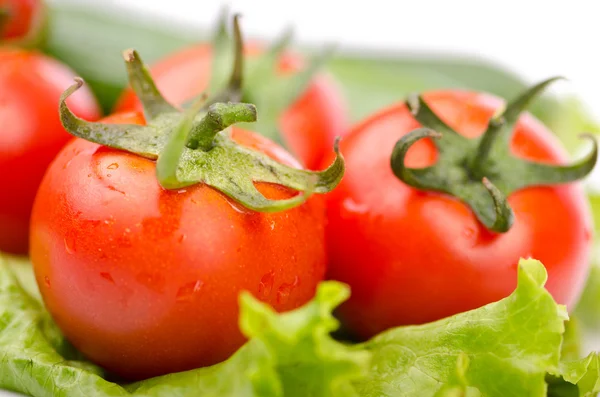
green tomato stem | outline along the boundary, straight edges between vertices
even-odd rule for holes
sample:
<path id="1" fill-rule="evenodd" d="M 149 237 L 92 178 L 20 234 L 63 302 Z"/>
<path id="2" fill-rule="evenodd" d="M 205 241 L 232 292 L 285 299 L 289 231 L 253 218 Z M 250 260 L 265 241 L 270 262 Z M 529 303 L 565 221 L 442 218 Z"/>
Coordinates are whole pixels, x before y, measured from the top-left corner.
<path id="1" fill-rule="evenodd" d="M 188 137 L 189 132 L 192 128 L 195 117 L 204 104 L 204 101 L 200 100 L 182 114 L 180 123 L 176 126 L 163 150 L 157 160 L 156 168 L 157 178 L 161 186 L 167 189 L 177 189 L 186 184 L 180 181 L 177 176 L 177 172 L 180 162 Z"/>
<path id="2" fill-rule="evenodd" d="M 218 102 L 237 102 L 241 101 L 255 104 L 261 112 L 261 118 L 254 124 L 244 126 L 280 144 L 285 145 L 279 126 L 279 118 L 307 89 L 314 76 L 331 57 L 334 47 L 329 47 L 309 61 L 303 69 L 295 73 L 282 74 L 279 67 L 281 58 L 290 45 L 293 31 L 289 29 L 261 55 L 246 60 L 244 56 L 244 42 L 239 23 L 239 15 L 233 16 L 233 38 L 228 33 L 226 27 L 227 12 L 220 17 L 217 29 L 212 41 L 213 57 L 209 87 L 209 98 L 207 106 Z M 231 71 L 228 76 L 224 71 Z M 184 106 L 189 106 L 192 101 Z"/>
<path id="3" fill-rule="evenodd" d="M 489 160 L 491 153 L 495 150 L 506 150 L 510 142 L 514 128 L 520 115 L 542 91 L 555 81 L 562 79 L 561 77 L 553 77 L 537 84 L 509 103 L 504 111 L 490 120 L 488 127 L 480 139 L 478 147 L 470 166 L 473 175 L 478 178 L 483 178 L 482 170 L 486 169 L 486 164 Z"/>
<path id="4" fill-rule="evenodd" d="M 208 103 L 211 104 L 219 102 L 239 102 L 242 98 L 242 90 L 244 78 L 244 42 L 239 22 L 240 14 L 235 14 L 233 18 L 233 64 L 231 73 L 227 85 L 222 91 L 218 92 L 209 99 Z M 222 60 L 213 62 L 213 74 L 218 75 L 214 68 L 221 65 Z M 219 43 L 227 39 L 227 37 L 217 37 L 214 47 Z M 219 29 L 218 33 L 227 36 L 226 29 Z M 220 55 L 216 51 L 215 56 Z"/>
<path id="5" fill-rule="evenodd" d="M 256 108 L 254 105 L 242 103 L 215 103 L 209 107 L 207 114 L 191 130 L 187 143 L 187 147 L 191 149 L 199 149 L 207 151 L 213 148 L 216 134 L 234 124 L 244 122 L 254 122 L 257 118 Z"/>
<path id="6" fill-rule="evenodd" d="M 318 172 L 304 170 L 284 165 L 264 154 L 238 144 L 224 130 L 236 123 L 256 121 L 257 115 L 255 105 L 243 103 L 215 103 L 206 108 L 206 97 L 202 97 L 183 114 L 164 100 L 137 54 L 133 50 L 125 53 L 132 84 L 143 99 L 146 114 L 150 117 L 145 125 L 108 124 L 83 120 L 72 113 L 66 103 L 68 97 L 84 85 L 80 78 L 61 95 L 59 107 L 61 121 L 66 130 L 75 136 L 100 144 L 137 154 L 157 161 L 156 171 L 158 181 L 165 189 L 176 189 L 200 183 L 207 184 L 252 210 L 263 212 L 283 211 L 302 204 L 314 193 L 327 193 L 340 183 L 345 169 L 344 159 L 339 152 L 339 139 L 334 146 L 336 156 L 334 162 L 325 170 Z M 275 184 L 299 191 L 293 197 L 282 200 L 271 200 L 263 196 L 254 184 L 261 182 Z"/>
<path id="7" fill-rule="evenodd" d="M 132 49 L 128 49 L 123 52 L 123 57 L 125 61 L 130 84 L 133 90 L 142 104 L 146 121 L 153 120 L 161 114 L 168 112 L 172 112 L 176 110 L 162 95 L 156 86 L 147 67 L 143 63 L 136 51 Z"/>
<path id="8" fill-rule="evenodd" d="M 407 99 L 406 103 L 417 121 L 424 127 L 411 132 L 401 138 L 395 145 L 391 158 L 391 166 L 395 175 L 405 183 L 417 189 L 436 191 L 449 194 L 468 204 L 481 223 L 491 231 L 501 233 L 508 232 L 514 221 L 514 214 L 506 198 L 514 191 L 531 186 L 536 186 L 567 183 L 579 180 L 589 174 L 597 162 L 598 150 L 596 141 L 592 135 L 583 135 L 592 141 L 593 147 L 590 153 L 582 159 L 569 165 L 551 165 L 532 162 L 513 156 L 510 150 L 510 144 L 515 126 L 520 115 L 531 102 L 538 95 L 550 84 L 560 78 L 551 78 L 534 86 L 509 103 L 501 114 L 491 119 L 487 129 L 481 137 L 472 139 L 463 137 L 443 122 L 420 96 L 412 96 Z M 409 148 L 416 142 L 424 138 L 435 138 L 434 143 L 439 152 L 437 163 L 430 167 L 415 169 L 405 167 L 404 160 Z"/>

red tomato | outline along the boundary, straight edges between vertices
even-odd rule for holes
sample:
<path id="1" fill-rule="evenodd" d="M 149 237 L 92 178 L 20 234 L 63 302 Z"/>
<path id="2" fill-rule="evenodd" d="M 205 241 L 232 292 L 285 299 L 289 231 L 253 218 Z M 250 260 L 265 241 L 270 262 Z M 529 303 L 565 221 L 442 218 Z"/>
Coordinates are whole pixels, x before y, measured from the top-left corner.
<path id="1" fill-rule="evenodd" d="M 238 294 L 246 289 L 279 311 L 293 309 L 310 300 L 325 272 L 324 222 L 325 216 L 324 200 L 314 196 L 304 204 L 288 211 L 273 213 L 258 213 L 245 209 L 211 187 L 199 184 L 177 191 L 161 189 L 156 178 L 155 162 L 135 155 L 76 139 L 66 146 L 50 167 L 41 185 L 33 213 L 31 239 L 31 257 L 39 286 L 48 310 L 70 341 L 90 359 L 126 379 L 137 379 L 214 364 L 225 359 L 244 343 L 244 339 L 238 328 Z M 254 148 L 288 165 L 298 165 L 289 154 L 271 142 L 253 133 L 234 128 L 233 136 L 238 143 Z M 256 185 L 268 199 L 290 198 L 295 193 L 281 186 L 261 183 Z M 143 116 L 137 112 L 109 117 L 106 122 L 143 124 Z"/>
<path id="2" fill-rule="evenodd" d="M 0 10 L 7 15 L 7 19 L 4 25 L 0 29 L 2 39 L 14 40 L 22 38 L 28 35 L 35 24 L 40 23 L 45 11 L 43 2 L 39 0 L 0 0 Z"/>
<path id="3" fill-rule="evenodd" d="M 36 52 L 4 48 L 0 50 L 0 124 L 2 128 L 0 132 L 0 181 L 7 190 L 0 195 L 0 251 L 22 254 L 27 252 L 30 213 L 38 186 L 48 165 L 70 138 L 69 134 L 63 129 L 58 116 L 59 97 L 64 89 L 72 84 L 74 73 L 64 65 L 55 60 Z M 75 113 L 86 119 L 95 119 L 99 117 L 99 109 L 95 100 L 89 90 L 82 90 L 69 99 L 69 104 Z"/>
<path id="4" fill-rule="evenodd" d="M 353 295 L 341 308 L 340 313 L 347 325 L 361 337 L 366 338 L 393 326 L 424 323 L 479 307 L 508 296 L 516 286 L 517 264 L 520 257 L 532 257 L 543 261 L 549 273 L 547 288 L 558 302 L 572 308 L 582 289 L 589 266 L 591 226 L 589 206 L 580 186 L 571 184 L 558 186 L 525 188 L 510 195 L 509 202 L 515 213 L 515 222 L 507 234 L 490 233 L 477 219 L 469 207 L 449 195 L 415 190 L 402 182 L 391 172 L 390 159 L 394 145 L 399 138 L 421 126 L 402 103 L 377 114 L 357 126 L 340 145 L 346 160 L 346 173 L 342 182 L 328 197 L 328 218 L 327 237 L 330 260 L 327 277 L 349 283 Z M 484 94 L 455 91 L 428 92 L 424 97 L 435 113 L 451 127 L 467 137 L 476 137 L 486 129 L 488 121 L 501 104 L 499 99 Z M 528 115 L 523 115 L 517 125 L 511 143 L 512 154 L 526 159 L 557 164 L 566 162 L 568 157 L 554 136 L 539 122 Z M 412 167 L 428 166 L 435 162 L 437 152 L 431 140 L 421 140 L 409 150 L 406 163 Z"/>
<path id="5" fill-rule="evenodd" d="M 337 88 L 327 75 L 316 75 L 302 96 L 289 108 L 285 111 L 280 120 L 280 127 L 284 141 L 293 153 L 310 169 L 316 168 L 324 156 L 331 151 L 335 137 L 344 134 L 346 125 L 344 104 Z M 209 45 L 201 44 L 175 53 L 152 66 L 151 73 L 157 86 L 167 100 L 174 104 L 180 105 L 205 91 L 208 86 L 212 61 L 212 50 Z M 116 107 L 116 111 L 141 110 L 141 104 L 129 87 L 123 94 Z M 301 68 L 301 59 L 287 53 L 281 60 L 280 68 L 282 73 L 291 73 Z M 251 57 L 259 55 L 260 51 L 254 44 L 247 47 L 247 55 Z"/>

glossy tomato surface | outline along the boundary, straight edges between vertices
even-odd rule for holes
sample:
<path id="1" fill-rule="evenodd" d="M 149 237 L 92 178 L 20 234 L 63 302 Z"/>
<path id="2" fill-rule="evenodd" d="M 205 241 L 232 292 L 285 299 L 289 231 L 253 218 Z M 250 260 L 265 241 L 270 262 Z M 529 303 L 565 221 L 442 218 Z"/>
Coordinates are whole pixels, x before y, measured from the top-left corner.
<path id="1" fill-rule="evenodd" d="M 340 186 L 328 195 L 328 218 L 327 237 L 330 260 L 328 277 L 351 284 L 352 296 L 341 308 L 340 313 L 346 323 L 358 336 L 366 338 L 393 326 L 424 323 L 469 310 L 506 297 L 516 286 L 518 259 L 530 257 L 541 260 L 547 268 L 549 276 L 547 287 L 557 301 L 572 308 L 581 291 L 588 271 L 591 242 L 591 216 L 583 191 L 577 184 L 523 189 L 510 195 L 509 200 L 516 217 L 513 227 L 505 234 L 490 233 L 478 221 L 469 207 L 448 195 L 415 190 L 401 182 L 392 172 L 390 162 L 392 150 L 398 139 L 420 125 L 403 104 L 387 109 L 358 125 L 340 145 L 346 160 L 346 174 Z M 453 91 L 427 93 L 424 98 L 442 119 L 461 134 L 470 137 L 478 136 L 485 130 L 488 121 L 501 104 L 499 99 L 483 94 Z M 523 115 L 518 123 L 510 146 L 515 156 L 547 163 L 565 163 L 568 157 L 551 132 L 529 115 Z M 409 151 L 406 163 L 414 168 L 434 164 L 437 151 L 430 140 L 416 142 Z"/>
<path id="2" fill-rule="evenodd" d="M 71 342 L 91 360 L 128 379 L 137 379 L 214 364 L 227 358 L 245 341 L 238 328 L 238 294 L 244 289 L 281 311 L 293 309 L 310 300 L 325 272 L 324 220 L 325 216 L 324 199 L 314 196 L 304 204 L 288 211 L 273 213 L 257 213 L 246 209 L 212 188 L 202 184 L 175 191 L 164 190 L 156 181 L 155 162 L 134 155 L 77 139 L 64 148 L 48 170 L 37 197 L 32 220 L 31 257 L 42 296 L 52 316 Z M 253 133 L 234 128 L 233 135 L 237 142 L 264 152 L 283 163 L 298 165 L 289 154 L 271 142 Z M 292 192 L 278 185 L 256 184 L 260 191 L 270 199 L 291 198 Z M 143 123 L 141 114 L 134 113 L 109 117 L 106 122 Z"/>
<path id="3" fill-rule="evenodd" d="M 297 101 L 282 114 L 279 124 L 284 142 L 294 155 L 301 160 L 307 168 L 312 169 L 317 167 L 325 155 L 331 151 L 335 137 L 343 135 L 346 131 L 345 107 L 341 95 L 333 81 L 327 75 L 317 74 Z M 212 50 L 209 45 L 201 44 L 172 54 L 149 68 L 158 88 L 171 103 L 180 105 L 205 91 L 209 84 L 212 59 Z M 117 103 L 116 111 L 141 110 L 141 105 L 132 90 L 128 88 Z M 301 59 L 291 54 L 286 54 L 281 58 L 280 67 L 281 74 L 292 73 L 303 68 Z M 261 51 L 256 44 L 250 44 L 247 48 L 247 56 L 252 57 L 259 55 Z M 259 118 L 262 110 L 258 109 Z"/>
<path id="4" fill-rule="evenodd" d="M 3 187 L 0 196 L 0 251 L 22 254 L 27 253 L 30 214 L 37 189 L 47 167 L 55 156 L 71 137 L 64 129 L 59 121 L 58 106 L 60 95 L 73 81 L 74 73 L 66 66 L 51 58 L 36 52 L 3 48 L 0 53 L 0 182 Z M 76 114 L 89 120 L 99 118 L 99 108 L 89 89 L 84 89 L 69 98 L 68 103 Z"/>

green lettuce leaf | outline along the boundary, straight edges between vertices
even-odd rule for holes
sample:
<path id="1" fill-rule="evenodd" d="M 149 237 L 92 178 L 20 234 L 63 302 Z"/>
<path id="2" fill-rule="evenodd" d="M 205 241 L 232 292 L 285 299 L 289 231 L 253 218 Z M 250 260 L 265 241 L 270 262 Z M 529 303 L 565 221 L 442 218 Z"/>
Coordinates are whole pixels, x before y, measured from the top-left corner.
<path id="1" fill-rule="evenodd" d="M 329 333 L 338 326 L 331 313 L 332 309 L 349 295 L 349 289 L 340 283 L 330 282 L 321 284 L 314 300 L 300 309 L 280 315 L 245 293 L 241 298 L 241 328 L 251 340 L 228 360 L 216 366 L 167 375 L 127 385 L 121 385 L 105 380 L 102 369 L 83 360 L 62 336 L 40 303 L 25 292 L 8 266 L 0 262 L 0 387 L 34 396 L 53 396 L 57 397 L 78 396 L 219 396 L 262 397 L 297 396 L 356 396 L 352 381 L 365 374 L 368 367 L 369 352 L 357 351 L 330 338 Z"/>
<path id="2" fill-rule="evenodd" d="M 580 394 L 579 395 L 583 397 L 590 397 L 598 395 L 600 392 L 600 357 L 598 352 L 589 353 L 589 356 L 581 360 L 575 361 L 570 361 L 561 363 L 561 371 L 563 379 L 572 384 L 577 385 Z"/>
<path id="3" fill-rule="evenodd" d="M 457 371 L 464 380 L 462 387 L 468 396 L 546 396 L 547 386 L 545 379 L 547 372 L 557 373 L 558 369 L 564 324 L 567 317 L 564 307 L 557 305 L 547 291 L 543 288 L 547 275 L 542 263 L 534 260 L 522 260 L 519 265 L 518 276 L 518 288 L 508 297 L 495 303 L 439 321 L 420 326 L 398 328 L 382 333 L 359 347 L 373 353 L 372 367 L 368 379 L 357 384 L 362 396 L 434 396 L 447 385 L 457 387 Z M 469 360 L 461 359 L 462 364 L 456 365 L 462 354 Z"/>
<path id="4" fill-rule="evenodd" d="M 578 360 L 569 360 L 561 362 L 559 374 L 551 377 L 548 396 L 555 397 L 596 397 L 600 392 L 600 357 L 598 352 L 592 352 L 585 358 Z"/>
<path id="5" fill-rule="evenodd" d="M 595 228 L 594 245 L 594 249 L 592 253 L 592 267 L 588 277 L 584 291 L 578 304 L 575 312 L 584 327 L 595 329 L 600 335 L 600 178 L 592 177 L 588 179 L 588 198 L 592 212 L 593 221 Z"/>
<path id="6" fill-rule="evenodd" d="M 580 322 L 576 316 L 571 316 L 569 320 L 565 324 L 565 331 L 563 335 L 563 342 L 561 348 L 561 360 L 576 360 L 581 358 L 582 345 L 582 335 L 580 327 Z"/>
<path id="7" fill-rule="evenodd" d="M 0 263 L 5 262 L 16 277 L 19 284 L 24 290 L 26 293 L 40 302 L 42 301 L 38 286 L 33 272 L 31 263 L 27 257 L 4 254 L 0 253 Z M 4 255 L 4 260 L 1 256 Z"/>
<path id="8" fill-rule="evenodd" d="M 469 391 L 468 386 L 468 382 L 466 378 L 466 375 L 469 364 L 469 358 L 465 353 L 461 353 L 458 355 L 455 372 L 450 374 L 450 377 L 435 394 L 435 397 L 461 397 L 466 396 Z"/>
<path id="9" fill-rule="evenodd" d="M 297 310 L 281 314 L 247 294 L 240 296 L 241 311 L 240 328 L 250 340 L 228 360 L 215 366 L 162 376 L 131 384 L 119 384 L 108 381 L 102 369 L 84 360 L 62 336 L 39 301 L 33 298 L 21 287 L 19 280 L 32 282 L 31 270 L 24 261 L 11 260 L 10 267 L 3 264 L 0 256 L 0 387 L 35 396 L 92 396 L 107 397 L 130 396 L 151 396 L 332 397 L 410 396 L 457 397 L 490 396 L 548 396 L 559 397 L 594 396 L 600 389 L 599 356 L 595 353 L 580 361 L 578 335 L 575 322 L 568 322 L 564 307 L 557 305 L 545 289 L 546 272 L 542 264 L 534 260 L 521 260 L 518 272 L 518 287 L 510 296 L 498 302 L 430 324 L 398 328 L 385 332 L 362 344 L 348 345 L 333 340 L 329 334 L 339 327 L 331 313 L 336 306 L 348 297 L 349 291 L 345 285 L 335 282 L 322 283 L 314 300 Z M 17 280 L 11 268 L 21 272 Z"/>

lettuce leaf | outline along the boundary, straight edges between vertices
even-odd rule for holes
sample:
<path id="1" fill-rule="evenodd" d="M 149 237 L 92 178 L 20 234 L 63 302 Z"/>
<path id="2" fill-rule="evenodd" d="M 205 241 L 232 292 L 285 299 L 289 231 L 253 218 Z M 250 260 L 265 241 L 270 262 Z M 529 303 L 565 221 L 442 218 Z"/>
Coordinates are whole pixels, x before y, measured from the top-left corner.
<path id="1" fill-rule="evenodd" d="M 40 302 L 42 301 L 41 295 L 39 291 L 31 263 L 27 257 L 4 254 L 0 253 L 0 264 L 5 263 L 10 269 L 16 278 L 19 284 L 28 295 Z"/>
<path id="2" fill-rule="evenodd" d="M 596 397 L 600 392 L 600 357 L 598 352 L 592 352 L 585 358 L 578 360 L 567 360 L 560 363 L 560 374 L 549 377 L 549 389 L 548 396 L 555 397 Z"/>
<path id="3" fill-rule="evenodd" d="M 34 396 L 186 396 L 234 396 L 247 397 L 312 396 L 352 396 L 356 394 L 352 381 L 365 374 L 368 367 L 369 353 L 365 351 L 354 351 L 349 347 L 333 340 L 328 334 L 339 326 L 331 313 L 334 307 L 349 296 L 349 290 L 345 285 L 334 282 L 322 283 L 314 300 L 300 309 L 280 315 L 246 293 L 241 296 L 241 328 L 251 340 L 228 360 L 216 366 L 163 376 L 128 385 L 120 385 L 105 380 L 102 369 L 81 359 L 60 333 L 41 304 L 26 293 L 6 264 L 0 263 L 0 388 L 16 391 Z"/>
<path id="4" fill-rule="evenodd" d="M 582 339 L 582 335 L 580 327 L 579 321 L 576 316 L 571 316 L 569 320 L 565 324 L 565 331 L 563 335 L 563 342 L 561 348 L 561 360 L 576 360 L 581 358 L 582 347 L 581 345 Z"/>
<path id="5" fill-rule="evenodd" d="M 600 357 L 598 352 L 592 352 L 585 359 L 574 361 L 569 361 L 561 363 L 561 373 L 564 380 L 572 384 L 577 385 L 580 394 L 579 395 L 583 397 L 590 397 L 598 395 L 600 392 Z"/>
<path id="6" fill-rule="evenodd" d="M 350 345 L 335 341 L 329 334 L 339 326 L 331 313 L 336 306 L 349 296 L 349 288 L 337 282 L 322 282 L 313 301 L 294 311 L 281 314 L 245 293 L 240 296 L 241 309 L 240 326 L 249 341 L 228 360 L 215 366 L 162 376 L 131 384 L 118 384 L 106 380 L 103 370 L 82 358 L 62 336 L 41 304 L 21 287 L 19 281 L 32 282 L 23 263 L 18 280 L 11 269 L 16 267 L 12 259 L 10 268 L 0 262 L 0 387 L 35 396 L 92 396 L 107 397 L 130 396 L 152 396 L 331 397 L 429 396 L 438 397 L 505 396 L 550 396 L 559 397 L 592 396 L 600 390 L 599 358 L 595 353 L 582 360 L 577 357 L 578 341 L 575 323 L 568 323 L 564 307 L 556 304 L 544 287 L 546 272 L 542 264 L 534 260 L 521 260 L 518 272 L 518 287 L 509 297 L 478 309 L 425 325 L 392 329 L 362 344 Z"/>
<path id="7" fill-rule="evenodd" d="M 600 168 L 596 167 L 588 179 L 586 180 L 589 200 L 596 232 L 594 238 L 594 249 L 592 255 L 592 266 L 582 295 L 576 308 L 575 313 L 581 321 L 583 327 L 600 335 L 600 232 Z"/>
<path id="8" fill-rule="evenodd" d="M 547 388 L 545 377 L 548 372 L 558 372 L 564 322 L 567 318 L 565 308 L 556 304 L 549 293 L 543 288 L 547 274 L 542 264 L 534 260 L 521 260 L 518 272 L 518 287 L 509 297 L 475 310 L 421 326 L 403 327 L 384 332 L 360 347 L 373 353 L 372 367 L 368 379 L 357 384 L 362 396 L 434 396 L 446 385 L 456 384 L 457 362 L 462 355 L 468 357 L 468 366 L 464 363 L 458 366 L 468 396 L 546 396 Z"/>

